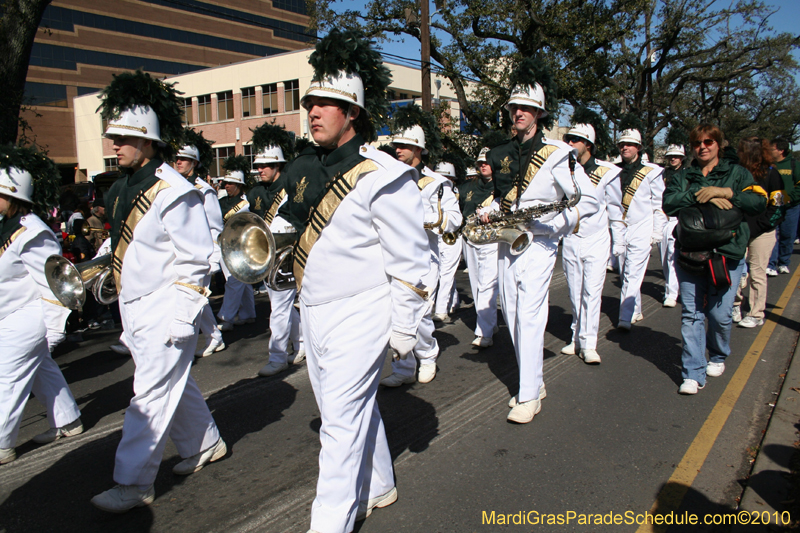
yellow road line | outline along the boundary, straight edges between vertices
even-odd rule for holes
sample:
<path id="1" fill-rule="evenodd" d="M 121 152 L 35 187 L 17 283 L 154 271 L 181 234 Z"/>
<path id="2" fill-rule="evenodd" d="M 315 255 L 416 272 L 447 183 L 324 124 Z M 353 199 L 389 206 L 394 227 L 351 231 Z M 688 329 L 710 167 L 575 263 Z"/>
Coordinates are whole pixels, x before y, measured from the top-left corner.
<path id="1" fill-rule="evenodd" d="M 743 390 L 755 366 L 768 342 L 800 279 L 800 268 L 796 268 L 794 273 L 770 315 L 718 401 L 667 483 L 658 495 L 649 513 L 667 514 L 671 511 L 677 512 L 689 488 L 698 474 Z M 637 529 L 637 533 L 653 533 L 666 531 L 668 526 L 664 525 L 643 524 Z"/>

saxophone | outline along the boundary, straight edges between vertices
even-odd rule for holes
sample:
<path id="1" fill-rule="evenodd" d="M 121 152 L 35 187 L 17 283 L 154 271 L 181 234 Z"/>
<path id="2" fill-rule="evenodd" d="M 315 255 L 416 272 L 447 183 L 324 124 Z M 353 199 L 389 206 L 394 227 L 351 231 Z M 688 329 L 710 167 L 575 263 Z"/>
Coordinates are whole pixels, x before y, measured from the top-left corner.
<path id="1" fill-rule="evenodd" d="M 570 171 L 575 193 L 572 199 L 534 206 L 507 213 L 497 212 L 490 213 L 488 223 L 482 223 L 477 213 L 470 215 L 461 229 L 461 233 L 471 242 L 476 245 L 500 242 L 508 243 L 511 247 L 510 254 L 517 255 L 523 253 L 530 245 L 533 239 L 533 234 L 527 230 L 527 225 L 532 221 L 550 213 L 561 212 L 578 204 L 581 197 L 581 190 L 574 176 L 575 160 L 570 152 L 569 163 Z"/>

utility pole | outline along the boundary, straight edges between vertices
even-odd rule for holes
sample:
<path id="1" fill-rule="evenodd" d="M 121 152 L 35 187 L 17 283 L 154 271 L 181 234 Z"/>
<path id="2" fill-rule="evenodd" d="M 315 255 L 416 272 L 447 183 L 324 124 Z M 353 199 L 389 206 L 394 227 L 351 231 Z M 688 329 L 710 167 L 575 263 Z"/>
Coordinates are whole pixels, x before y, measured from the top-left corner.
<path id="1" fill-rule="evenodd" d="M 430 40 L 430 27 L 429 0 L 420 0 L 421 8 L 420 33 L 421 31 L 421 93 L 422 107 L 423 111 L 432 112 L 431 85 Z"/>

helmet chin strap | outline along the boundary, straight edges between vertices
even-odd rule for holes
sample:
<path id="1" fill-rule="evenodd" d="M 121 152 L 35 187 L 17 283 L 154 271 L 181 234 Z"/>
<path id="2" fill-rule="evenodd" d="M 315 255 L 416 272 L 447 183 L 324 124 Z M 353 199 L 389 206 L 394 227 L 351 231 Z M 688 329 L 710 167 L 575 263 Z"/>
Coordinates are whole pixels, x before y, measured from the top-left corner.
<path id="1" fill-rule="evenodd" d="M 323 147 L 326 148 L 337 148 L 340 140 L 352 122 L 351 115 L 353 104 L 348 104 L 347 110 L 345 114 L 346 116 L 345 121 L 340 131 L 330 145 Z"/>
<path id="2" fill-rule="evenodd" d="M 145 139 L 139 138 L 137 144 L 136 150 L 134 156 L 131 166 L 137 166 L 142 158 L 143 156 L 142 150 Z"/>

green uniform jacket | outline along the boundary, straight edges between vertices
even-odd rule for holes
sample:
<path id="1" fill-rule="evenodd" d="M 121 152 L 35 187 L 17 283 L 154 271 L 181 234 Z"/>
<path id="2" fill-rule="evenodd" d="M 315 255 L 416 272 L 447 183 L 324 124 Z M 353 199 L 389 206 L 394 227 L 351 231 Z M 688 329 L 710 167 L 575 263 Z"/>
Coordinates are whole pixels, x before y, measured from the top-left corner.
<path id="1" fill-rule="evenodd" d="M 671 177 L 663 196 L 663 210 L 669 216 L 677 216 L 681 209 L 698 204 L 694 194 L 704 187 L 709 186 L 729 188 L 734 192 L 730 202 L 746 215 L 758 215 L 766 209 L 766 193 L 754 180 L 750 172 L 738 165 L 732 164 L 723 159 L 711 170 L 708 176 L 703 176 L 700 167 L 694 164 L 680 170 Z M 750 233 L 747 222 L 743 219 L 731 242 L 717 249 L 717 252 L 729 258 L 738 260 L 743 258 L 749 241 Z"/>
<path id="2" fill-rule="evenodd" d="M 459 188 L 459 204 L 464 220 L 469 216 L 475 213 L 476 209 L 494 192 L 494 185 L 493 181 L 484 182 L 482 178 L 478 177 L 462 184 Z"/>
<path id="3" fill-rule="evenodd" d="M 246 196 L 250 205 L 249 208 L 251 212 L 256 213 L 259 217 L 264 218 L 271 206 L 275 197 L 281 190 L 285 188 L 286 183 L 286 179 L 283 172 L 272 183 L 268 184 L 262 181 L 257 184 L 248 192 Z"/>
<path id="4" fill-rule="evenodd" d="M 523 177 L 527 171 L 527 166 L 531 158 L 531 151 L 537 151 L 544 145 L 542 131 L 537 131 L 533 138 L 521 144 L 516 136 L 490 150 L 487 156 L 487 161 L 492 169 L 495 198 L 500 202 Z M 520 160 L 524 167 L 520 175 Z"/>

